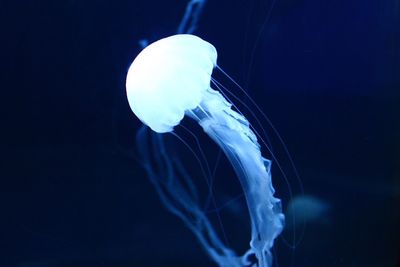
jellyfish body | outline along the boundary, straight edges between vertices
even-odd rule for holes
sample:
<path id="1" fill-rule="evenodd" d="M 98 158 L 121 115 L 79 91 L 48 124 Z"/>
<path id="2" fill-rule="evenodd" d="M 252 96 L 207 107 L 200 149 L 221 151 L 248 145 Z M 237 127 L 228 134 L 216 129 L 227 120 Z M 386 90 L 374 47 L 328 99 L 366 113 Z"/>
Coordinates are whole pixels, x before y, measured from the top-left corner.
<path id="1" fill-rule="evenodd" d="M 213 69 L 216 64 L 217 53 L 214 47 L 210 44 L 193 35 L 184 34 L 162 39 L 149 45 L 139 54 L 131 65 L 128 72 L 126 84 L 128 101 L 132 110 L 141 121 L 155 131 L 159 133 L 170 132 L 183 119 L 185 112 L 197 108 L 204 97 L 205 91 L 209 88 L 210 82 L 210 77 Z"/>
<path id="2" fill-rule="evenodd" d="M 271 249 L 275 239 L 283 229 L 284 217 L 281 211 L 280 200 L 274 197 L 270 168 L 272 162 L 262 157 L 259 143 L 246 118 L 232 109 L 230 103 L 217 91 L 210 87 L 211 74 L 217 60 L 217 50 L 209 43 L 193 35 L 183 34 L 162 39 L 146 47 L 133 62 L 128 72 L 126 85 L 128 99 L 131 109 L 142 122 L 158 133 L 170 132 L 186 115 L 198 122 L 208 136 L 214 140 L 226 155 L 237 174 L 245 196 L 251 221 L 251 232 L 250 249 L 240 258 L 230 249 L 225 247 L 212 228 L 204 213 L 195 200 L 194 193 L 190 191 L 191 186 L 183 186 L 181 181 L 172 178 L 176 175 L 183 175 L 185 183 L 190 183 L 185 170 L 177 161 L 168 159 L 160 137 L 156 137 L 153 141 L 158 147 L 158 161 L 164 161 L 164 175 L 155 173 L 148 161 L 144 166 L 169 210 L 178 215 L 195 234 L 212 259 L 222 266 L 249 266 L 248 256 L 254 254 L 258 262 L 257 266 L 266 267 L 271 266 L 272 260 Z M 148 158 L 150 152 L 146 152 L 147 147 L 143 147 L 145 134 L 141 131 L 140 135 L 143 155 Z"/>

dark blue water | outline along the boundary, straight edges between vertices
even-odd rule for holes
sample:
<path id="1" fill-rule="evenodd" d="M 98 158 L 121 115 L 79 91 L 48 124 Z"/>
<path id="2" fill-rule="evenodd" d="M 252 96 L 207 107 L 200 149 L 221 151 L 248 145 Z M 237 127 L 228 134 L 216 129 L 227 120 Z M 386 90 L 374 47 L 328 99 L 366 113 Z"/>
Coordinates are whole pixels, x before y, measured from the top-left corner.
<path id="1" fill-rule="evenodd" d="M 214 266 L 192 235 L 179 220 L 165 210 L 139 163 L 135 149 L 135 135 L 141 124 L 130 110 L 125 93 L 125 78 L 128 67 L 140 50 L 139 40 L 146 39 L 151 42 L 175 33 L 185 9 L 186 1 L 88 1 L 13 1 L 1 0 L 0 4 L 1 50 L 1 93 L 0 234 L 0 266 L 161 266 Z M 244 1 L 209 0 L 205 6 L 195 33 L 215 45 L 219 53 L 218 64 L 245 88 L 271 120 L 288 147 L 301 179 L 305 194 L 317 197 L 330 207 L 323 217 L 307 224 L 300 243 L 292 250 L 281 238 L 275 244 L 276 266 L 400 266 L 400 4 L 398 0 L 376 1 L 312 1 L 308 0 Z M 301 191 L 277 137 L 271 132 L 271 141 L 281 153 L 279 160 L 289 173 L 289 182 L 297 194 Z M 278 174 L 273 178 L 278 197 L 283 199 L 284 210 L 291 199 L 285 181 Z M 241 226 L 247 239 L 246 220 L 224 222 L 233 239 Z M 219 183 L 229 184 L 230 177 L 221 177 Z M 248 238 L 245 243 L 233 245 L 239 248 L 247 248 Z M 205 143 L 204 150 L 212 149 L 211 143 Z M 231 174 L 229 166 L 222 165 L 226 172 Z"/>

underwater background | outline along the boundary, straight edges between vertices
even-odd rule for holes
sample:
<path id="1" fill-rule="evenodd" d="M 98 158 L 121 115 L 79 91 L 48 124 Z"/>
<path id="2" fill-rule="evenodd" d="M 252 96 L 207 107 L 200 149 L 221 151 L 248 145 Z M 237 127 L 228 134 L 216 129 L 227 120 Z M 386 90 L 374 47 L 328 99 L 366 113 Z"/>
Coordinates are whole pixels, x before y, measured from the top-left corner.
<path id="1" fill-rule="evenodd" d="M 151 42 L 176 33 L 188 2 L 183 0 L 110 0 L 20 1 L 0 0 L 1 109 L 0 214 L 0 266 L 36 267 L 41 266 L 215 266 L 183 223 L 165 209 L 141 165 L 134 136 L 142 124 L 130 110 L 125 94 L 125 81 L 128 67 L 142 48 L 143 42 Z M 244 88 L 268 117 L 288 148 L 290 156 L 269 124 L 265 125 L 271 144 L 276 150 L 279 162 L 288 175 L 287 182 L 272 164 L 273 183 L 285 214 L 296 214 L 307 223 L 287 222 L 288 227 L 274 244 L 274 266 L 400 266 L 400 0 L 371 1 L 255 0 L 207 0 L 194 33 L 213 44 L 218 49 L 218 64 Z M 225 230 L 232 246 L 240 252 L 247 248 L 250 237 L 247 214 L 236 178 L 229 165 L 221 163 L 216 180 L 217 201 L 232 203 L 220 210 Z M 213 156 L 213 144 L 190 121 L 185 123 L 198 134 L 204 150 Z M 189 158 L 186 168 L 193 171 L 193 179 L 198 180 L 199 165 Z M 183 146 L 176 142 L 170 145 L 187 159 Z M 300 181 L 290 163 L 291 158 L 295 164 Z"/>

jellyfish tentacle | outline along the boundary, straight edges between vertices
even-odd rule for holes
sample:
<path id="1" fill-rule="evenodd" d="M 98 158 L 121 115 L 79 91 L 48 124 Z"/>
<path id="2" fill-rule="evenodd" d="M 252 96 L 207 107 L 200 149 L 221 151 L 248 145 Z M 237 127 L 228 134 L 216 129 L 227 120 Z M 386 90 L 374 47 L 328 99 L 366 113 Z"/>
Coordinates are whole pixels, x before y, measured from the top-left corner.
<path id="1" fill-rule="evenodd" d="M 162 202 L 167 209 L 181 219 L 184 223 L 193 233 L 213 260 L 221 267 L 243 267 L 241 258 L 237 256 L 235 252 L 229 248 L 225 246 L 217 234 L 208 218 L 201 208 L 194 185 L 191 184 L 191 179 L 185 168 L 178 158 L 169 158 L 163 135 L 149 132 L 147 127 L 143 126 L 138 132 L 137 139 L 140 140 L 138 149 L 144 160 L 144 167 Z M 154 163 L 159 168 L 154 168 Z M 189 183 L 186 187 L 184 183 Z"/>

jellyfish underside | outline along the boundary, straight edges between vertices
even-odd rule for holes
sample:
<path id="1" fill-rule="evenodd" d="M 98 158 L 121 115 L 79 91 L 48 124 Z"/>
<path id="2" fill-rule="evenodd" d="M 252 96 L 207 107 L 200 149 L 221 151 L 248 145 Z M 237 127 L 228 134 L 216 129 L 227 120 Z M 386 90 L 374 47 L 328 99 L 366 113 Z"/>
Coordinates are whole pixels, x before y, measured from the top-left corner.
<path id="1" fill-rule="evenodd" d="M 232 105 L 217 91 L 211 88 L 210 83 L 212 70 L 216 66 L 217 52 L 211 44 L 193 35 L 175 35 L 155 42 L 141 52 L 129 68 L 127 79 L 127 90 L 128 100 L 132 110 L 141 121 L 155 132 L 160 133 L 171 132 L 180 122 L 185 115 L 197 121 L 207 135 L 221 148 L 233 167 L 243 189 L 251 221 L 251 234 L 250 247 L 243 256 L 239 256 L 231 249 L 225 246 L 216 233 L 200 205 L 191 179 L 179 160 L 169 157 L 161 134 L 153 135 L 151 140 L 145 129 L 138 132 L 138 143 L 143 159 L 143 164 L 163 203 L 170 211 L 182 219 L 186 225 L 195 235 L 211 258 L 220 266 L 233 267 L 250 266 L 249 255 L 255 255 L 257 262 L 253 266 L 267 267 L 272 265 L 271 249 L 275 239 L 283 231 L 284 217 L 281 211 L 280 200 L 274 197 L 270 168 L 272 162 L 262 157 L 259 143 L 246 118 L 232 109 Z"/>

